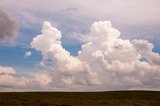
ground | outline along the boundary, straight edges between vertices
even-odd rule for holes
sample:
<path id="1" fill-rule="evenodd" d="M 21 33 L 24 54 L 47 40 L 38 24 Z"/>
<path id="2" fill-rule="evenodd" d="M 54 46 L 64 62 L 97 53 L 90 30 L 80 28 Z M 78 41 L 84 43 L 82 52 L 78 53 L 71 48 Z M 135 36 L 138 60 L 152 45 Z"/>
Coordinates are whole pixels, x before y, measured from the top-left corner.
<path id="1" fill-rule="evenodd" d="M 0 93 L 0 106 L 160 106 L 160 91 L 112 91 L 108 92 L 12 92 Z"/>

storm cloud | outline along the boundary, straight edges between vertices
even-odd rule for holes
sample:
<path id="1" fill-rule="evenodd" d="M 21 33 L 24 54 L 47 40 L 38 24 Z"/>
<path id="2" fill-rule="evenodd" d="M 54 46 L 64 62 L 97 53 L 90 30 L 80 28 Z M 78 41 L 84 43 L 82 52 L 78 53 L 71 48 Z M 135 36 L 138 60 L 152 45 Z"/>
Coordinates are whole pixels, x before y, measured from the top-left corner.
<path id="1" fill-rule="evenodd" d="M 9 14 L 4 11 L 0 10 L 0 41 L 8 40 L 9 39 L 17 37 L 16 36 L 16 34 L 18 29 L 18 25 L 15 20 L 14 20 L 8 15 Z"/>

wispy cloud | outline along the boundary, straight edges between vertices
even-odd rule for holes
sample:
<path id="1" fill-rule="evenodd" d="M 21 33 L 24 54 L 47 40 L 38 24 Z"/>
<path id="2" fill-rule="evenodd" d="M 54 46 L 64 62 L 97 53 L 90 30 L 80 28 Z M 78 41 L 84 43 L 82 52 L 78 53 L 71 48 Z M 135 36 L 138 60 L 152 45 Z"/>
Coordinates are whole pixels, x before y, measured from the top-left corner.
<path id="1" fill-rule="evenodd" d="M 13 12 L 12 13 L 18 18 L 19 23 L 24 23 L 23 25 L 31 26 L 35 23 L 40 23 L 45 20 L 51 20 L 58 24 L 61 29 L 62 27 L 62 32 L 65 33 L 64 37 L 69 36 L 70 38 L 73 34 L 67 30 L 69 30 L 78 25 L 78 31 L 74 33 L 81 33 L 87 28 L 89 28 L 89 25 L 96 20 L 110 20 L 120 29 L 123 34 L 122 37 L 127 38 L 142 38 L 151 40 L 160 39 L 159 36 L 159 29 L 160 23 L 159 19 L 160 17 L 160 13 L 159 0 L 154 0 L 150 1 L 148 0 L 136 0 L 132 1 L 124 0 L 103 0 L 99 1 L 93 0 L 78 1 L 72 0 L 68 0 L 67 2 L 64 0 L 58 1 L 60 0 L 52 0 L 40 1 L 36 0 L 32 1 L 25 0 L 19 1 L 15 0 L 14 2 L 10 0 L 6 0 L 8 1 L 2 1 L 1 6 L 1 7 Z M 19 16 L 23 16 L 23 18 L 17 17 Z M 24 20 L 28 20 L 25 23 Z M 65 11 L 67 10 L 72 10 L 70 11 Z M 46 5 L 43 4 L 48 4 Z M 69 22 L 67 21 L 70 20 Z"/>

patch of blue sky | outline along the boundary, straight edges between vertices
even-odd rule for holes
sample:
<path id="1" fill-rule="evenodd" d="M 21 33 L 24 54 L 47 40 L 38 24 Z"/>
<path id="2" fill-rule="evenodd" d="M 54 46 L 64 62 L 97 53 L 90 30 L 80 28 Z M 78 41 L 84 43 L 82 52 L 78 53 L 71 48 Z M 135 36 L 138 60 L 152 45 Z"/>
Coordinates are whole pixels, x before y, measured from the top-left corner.
<path id="1" fill-rule="evenodd" d="M 154 45 L 153 52 L 159 53 L 160 55 L 160 42 L 158 41 L 154 41 L 153 43 Z"/>
<path id="2" fill-rule="evenodd" d="M 69 44 L 63 44 L 62 42 L 62 46 L 69 52 L 70 52 L 71 55 L 76 56 L 78 55 L 78 51 L 81 50 L 81 44 L 77 43 Z"/>
<path id="3" fill-rule="evenodd" d="M 0 65 L 3 66 L 7 66 L 15 68 L 19 68 L 20 70 L 20 68 L 33 69 L 39 62 L 42 58 L 41 54 L 33 49 L 28 48 L 16 47 L 5 47 L 1 46 L 0 49 Z M 32 55 L 30 57 L 26 58 L 25 59 L 25 55 L 24 57 L 26 51 L 31 51 L 32 53 Z"/>
<path id="4" fill-rule="evenodd" d="M 143 57 L 139 59 L 141 62 L 147 62 L 147 58 L 145 57 Z"/>
<path id="5" fill-rule="evenodd" d="M 30 48 L 18 47 L 14 47 L 0 46 L 0 66 L 5 66 L 12 67 L 19 70 L 23 69 L 28 70 L 36 70 L 38 66 L 37 66 L 42 59 L 42 56 L 40 52 L 35 50 L 35 49 Z M 64 48 L 71 53 L 71 55 L 75 56 L 77 55 L 79 50 L 81 49 L 81 45 L 79 44 L 71 44 L 73 45 L 69 44 L 71 45 L 63 45 Z M 33 54 L 29 57 L 25 58 L 25 55 L 26 51 L 31 51 L 32 53 Z"/>
<path id="6" fill-rule="evenodd" d="M 15 41 L 17 42 L 15 42 L 16 44 L 15 43 L 16 46 L 29 47 L 30 42 L 32 41 L 33 37 L 39 34 L 39 32 L 40 28 L 36 27 L 38 28 L 34 28 L 34 25 L 33 28 L 22 28 L 19 30 L 18 37 Z"/>

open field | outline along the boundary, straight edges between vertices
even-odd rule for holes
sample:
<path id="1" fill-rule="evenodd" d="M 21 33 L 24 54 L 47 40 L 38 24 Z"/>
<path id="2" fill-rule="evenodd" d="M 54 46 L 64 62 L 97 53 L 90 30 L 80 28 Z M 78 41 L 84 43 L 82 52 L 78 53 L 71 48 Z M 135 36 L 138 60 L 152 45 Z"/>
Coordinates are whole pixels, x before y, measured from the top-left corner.
<path id="1" fill-rule="evenodd" d="M 156 91 L 113 91 L 109 92 L 22 92 L 18 93 L 14 92 L 6 93 L 0 93 L 0 106 L 160 106 L 160 92 Z"/>

